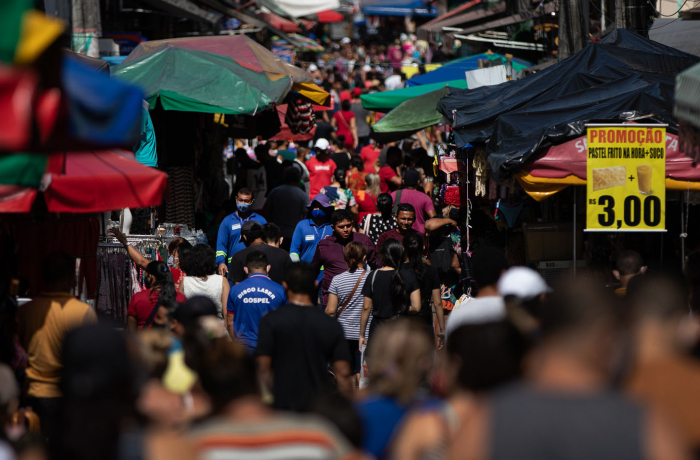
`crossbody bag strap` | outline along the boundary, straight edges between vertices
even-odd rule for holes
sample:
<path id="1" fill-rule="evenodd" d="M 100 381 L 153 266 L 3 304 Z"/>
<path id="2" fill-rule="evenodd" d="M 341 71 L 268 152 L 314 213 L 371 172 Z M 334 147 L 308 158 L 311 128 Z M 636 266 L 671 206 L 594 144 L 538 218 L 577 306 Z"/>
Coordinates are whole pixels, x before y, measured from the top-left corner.
<path id="1" fill-rule="evenodd" d="M 159 294 L 159 298 L 149 316 L 143 326 L 143 329 L 146 329 L 151 326 L 151 324 L 161 305 L 160 292 Z"/>
<path id="2" fill-rule="evenodd" d="M 358 279 L 348 297 L 338 311 L 335 317 L 339 317 L 344 310 L 348 305 L 352 299 L 354 295 L 357 290 L 366 270 L 362 270 Z"/>

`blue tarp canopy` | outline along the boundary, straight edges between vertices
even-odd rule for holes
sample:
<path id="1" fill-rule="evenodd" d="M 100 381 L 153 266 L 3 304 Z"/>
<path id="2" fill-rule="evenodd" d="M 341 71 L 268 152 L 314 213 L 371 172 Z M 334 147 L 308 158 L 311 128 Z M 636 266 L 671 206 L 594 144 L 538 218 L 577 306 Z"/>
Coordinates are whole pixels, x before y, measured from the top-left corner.
<path id="1" fill-rule="evenodd" d="M 362 11 L 365 16 L 408 16 L 437 17 L 437 10 L 429 1 L 419 0 L 364 0 L 362 7 Z"/>
<path id="2" fill-rule="evenodd" d="M 505 66 L 506 60 L 505 56 L 495 53 L 484 53 L 476 55 L 470 56 L 452 61 L 430 72 L 415 77 L 406 81 L 409 86 L 414 86 L 448 81 L 461 79 L 465 79 L 465 72 L 477 69 L 479 68 L 479 60 L 485 59 L 494 60 L 500 59 Z M 521 59 L 513 58 L 513 66 L 514 72 L 519 72 L 523 68 L 532 66 L 532 64 Z"/>

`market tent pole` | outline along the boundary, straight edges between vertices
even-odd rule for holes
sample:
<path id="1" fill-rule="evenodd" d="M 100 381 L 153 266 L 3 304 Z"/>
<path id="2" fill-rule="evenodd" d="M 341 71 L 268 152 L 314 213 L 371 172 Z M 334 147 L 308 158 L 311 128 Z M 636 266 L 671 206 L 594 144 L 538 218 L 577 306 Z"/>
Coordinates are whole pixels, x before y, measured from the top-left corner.
<path id="1" fill-rule="evenodd" d="M 685 220 L 683 204 L 684 204 L 684 197 L 683 192 L 680 192 L 680 206 L 681 210 L 680 214 L 681 220 L 681 233 L 680 237 L 681 241 L 681 269 L 684 270 L 685 268 L 685 239 L 686 237 L 684 225 Z"/>
<path id="2" fill-rule="evenodd" d="M 577 187 L 575 186 L 571 188 L 573 188 L 573 275 L 576 276 L 577 266 L 577 245 L 576 236 L 577 230 L 576 226 L 577 222 L 577 199 L 576 201 L 577 195 Z"/>

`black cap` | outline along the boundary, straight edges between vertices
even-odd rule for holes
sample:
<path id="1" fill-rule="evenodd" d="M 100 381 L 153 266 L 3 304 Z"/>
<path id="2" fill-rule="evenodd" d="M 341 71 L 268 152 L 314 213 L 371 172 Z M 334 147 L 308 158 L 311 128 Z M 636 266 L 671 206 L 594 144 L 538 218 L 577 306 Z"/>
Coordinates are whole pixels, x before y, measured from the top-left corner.
<path id="1" fill-rule="evenodd" d="M 413 169 L 410 169 L 405 172 L 403 179 L 405 185 L 408 186 L 416 186 L 420 180 L 420 174 L 417 170 Z"/>

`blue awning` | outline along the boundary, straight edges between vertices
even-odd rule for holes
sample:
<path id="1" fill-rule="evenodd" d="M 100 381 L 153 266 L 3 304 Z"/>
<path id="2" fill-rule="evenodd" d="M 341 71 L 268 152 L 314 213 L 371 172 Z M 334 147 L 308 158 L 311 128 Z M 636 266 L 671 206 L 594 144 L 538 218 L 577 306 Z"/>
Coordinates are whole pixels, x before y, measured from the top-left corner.
<path id="1" fill-rule="evenodd" d="M 437 10 L 432 3 L 421 0 L 408 1 L 404 0 L 397 1 L 391 0 L 372 0 L 363 2 L 362 11 L 365 16 L 408 16 L 437 17 Z"/>

